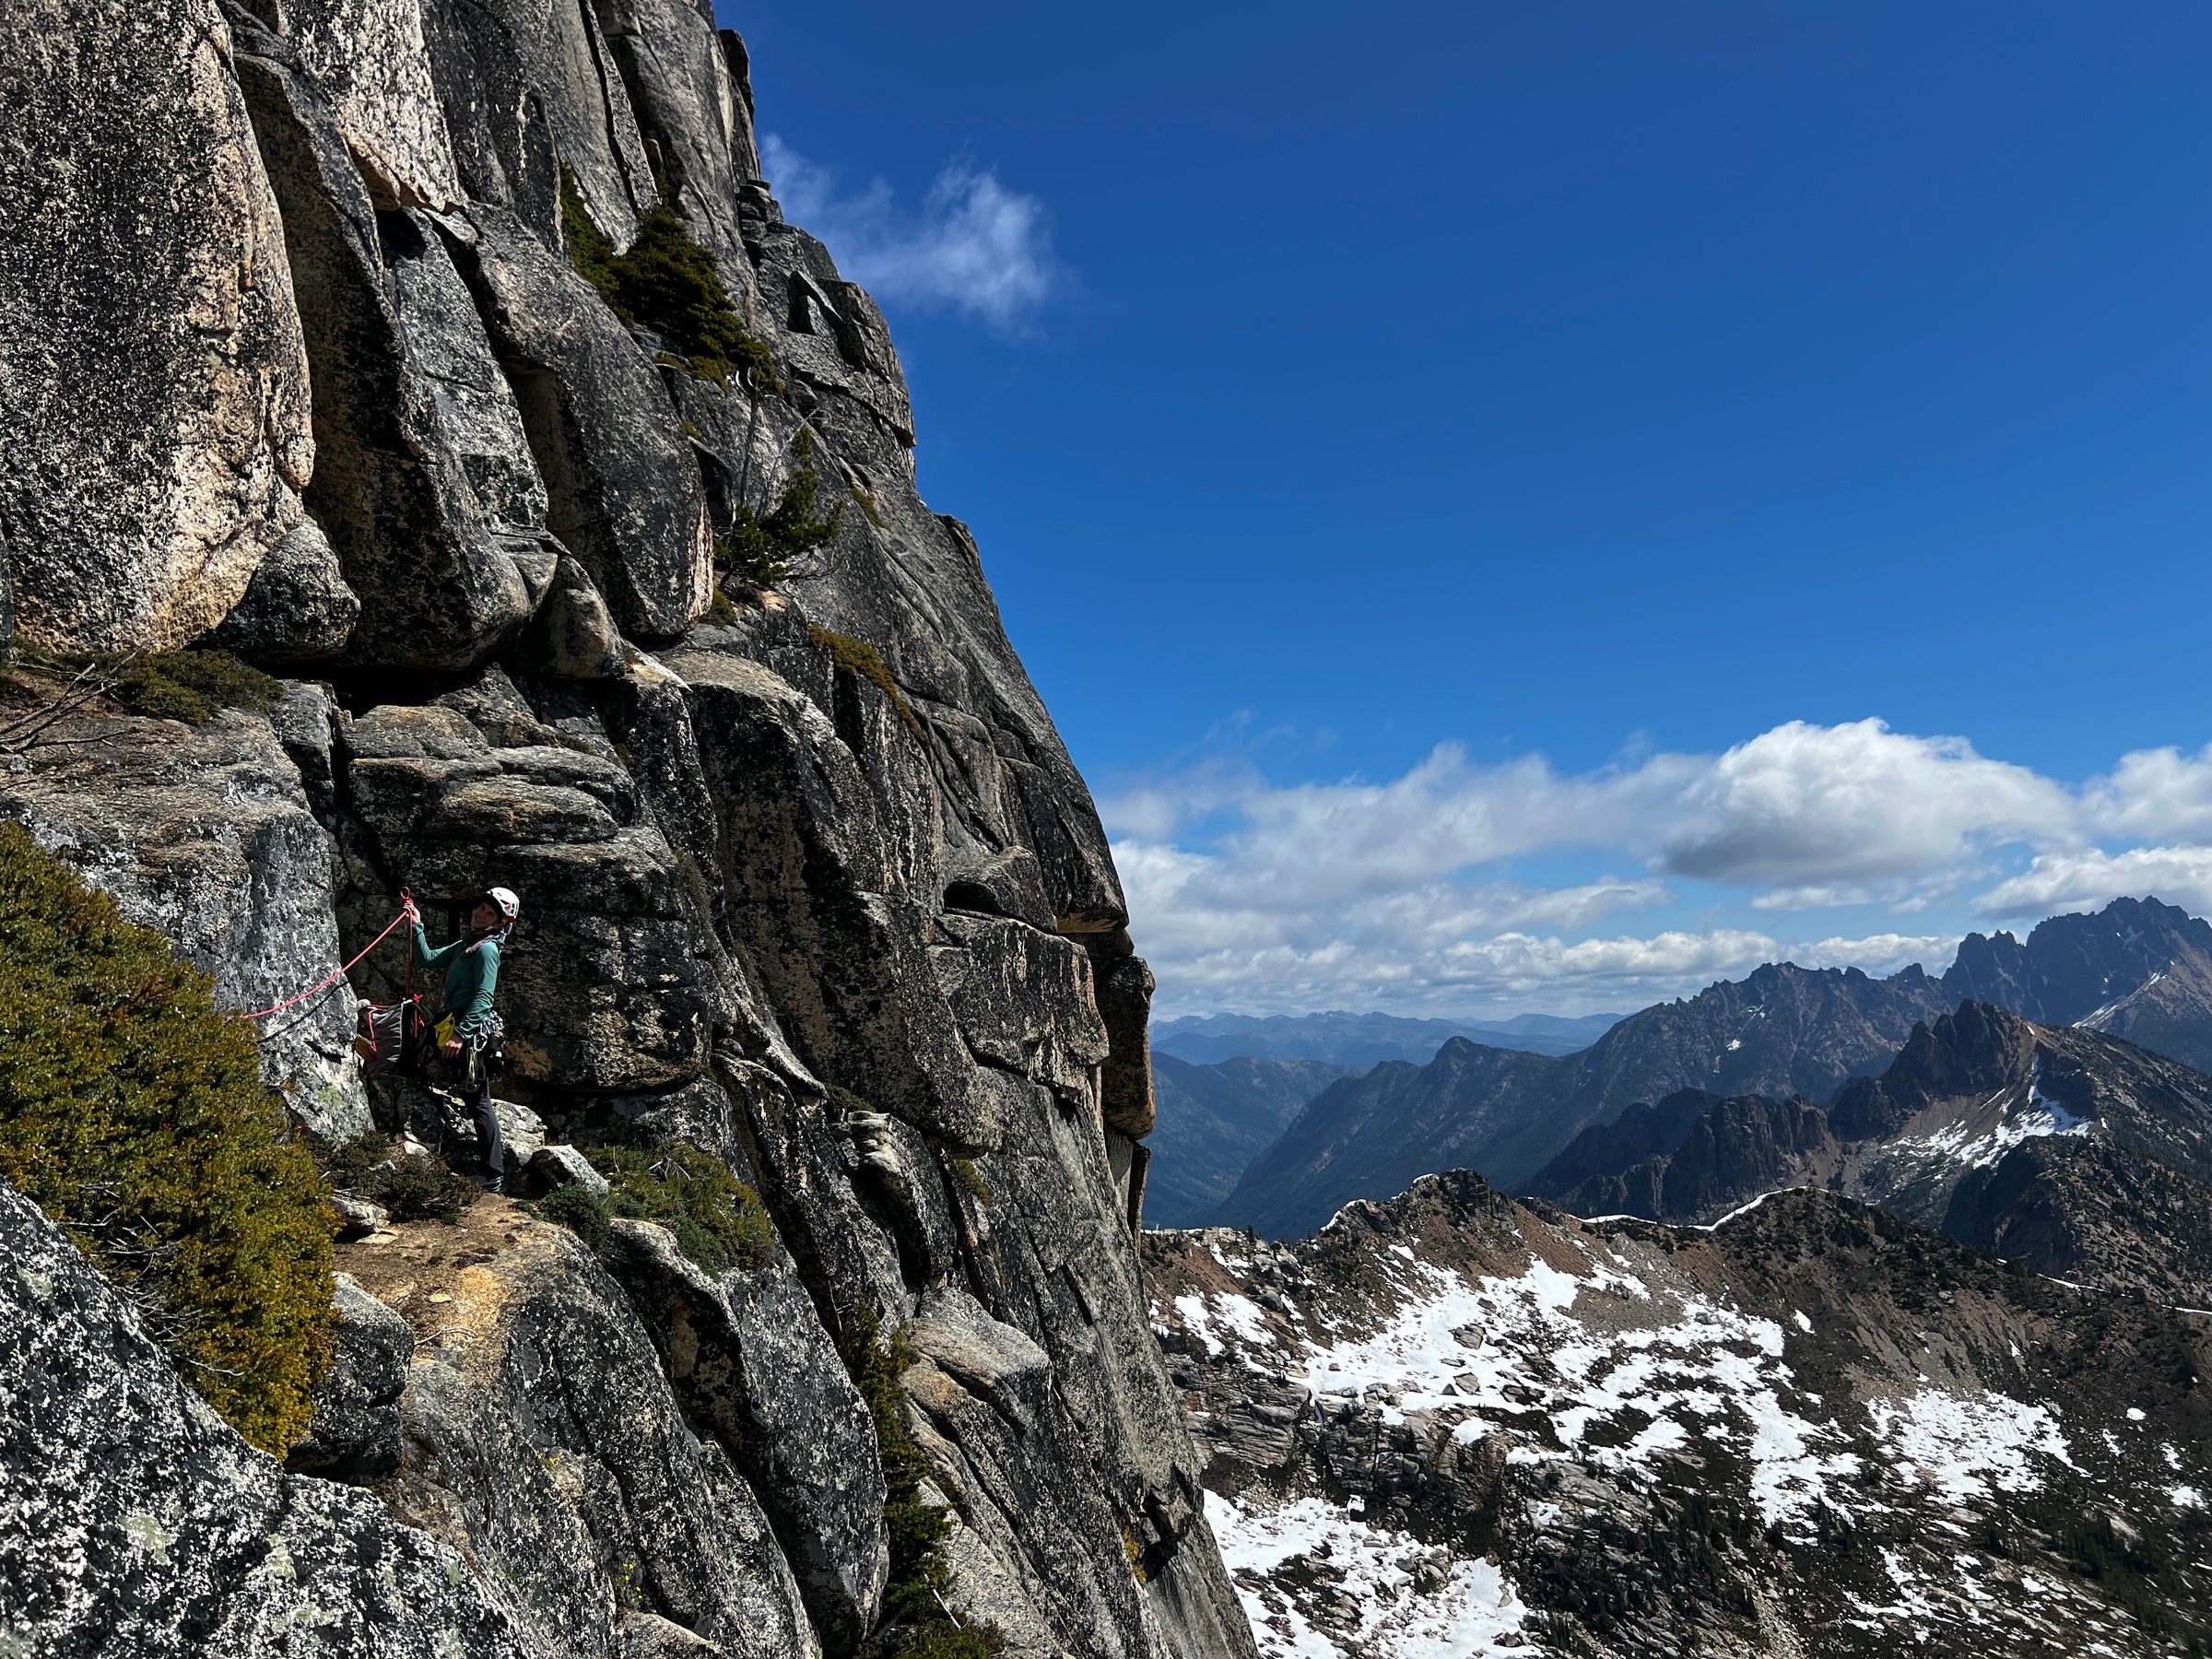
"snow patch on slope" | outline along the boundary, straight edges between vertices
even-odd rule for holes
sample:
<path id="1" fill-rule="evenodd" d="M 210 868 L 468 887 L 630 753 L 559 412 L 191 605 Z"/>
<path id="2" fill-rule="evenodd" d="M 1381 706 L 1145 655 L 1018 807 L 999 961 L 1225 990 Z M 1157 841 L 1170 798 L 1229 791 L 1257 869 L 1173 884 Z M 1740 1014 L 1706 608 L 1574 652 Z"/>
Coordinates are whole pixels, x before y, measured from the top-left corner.
<path id="1" fill-rule="evenodd" d="M 1875 1400 L 1867 1408 L 1877 1437 L 1893 1452 L 1898 1468 L 1929 1483 L 1955 1503 L 1994 1493 L 2021 1493 L 2038 1489 L 2041 1482 L 2030 1460 L 2032 1453 L 2075 1467 L 2066 1441 L 2048 1409 L 1992 1394 L 1971 1399 L 1941 1389 L 1926 1389 L 1901 1403 Z"/>
<path id="2" fill-rule="evenodd" d="M 1241 1501 L 1207 1494 L 1206 1517 L 1249 1615 L 1263 1659 L 1340 1659 L 1347 1650 L 1376 1659 L 1503 1659 L 1528 1652 L 1520 1634 L 1527 1611 L 1500 1569 L 1487 1561 L 1454 1560 L 1440 1587 L 1417 1594 L 1413 1573 L 1426 1552 L 1408 1536 L 1371 1526 L 1316 1497 L 1276 1504 L 1257 1496 Z"/>

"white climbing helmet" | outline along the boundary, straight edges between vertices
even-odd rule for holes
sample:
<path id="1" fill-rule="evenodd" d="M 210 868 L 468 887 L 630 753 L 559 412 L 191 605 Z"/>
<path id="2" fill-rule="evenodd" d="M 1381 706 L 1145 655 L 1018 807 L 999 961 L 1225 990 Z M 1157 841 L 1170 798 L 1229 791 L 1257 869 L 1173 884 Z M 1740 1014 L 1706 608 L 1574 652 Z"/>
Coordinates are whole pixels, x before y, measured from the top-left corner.
<path id="1" fill-rule="evenodd" d="M 518 896 L 512 890 L 502 887 L 492 887 L 487 890 L 486 899 L 500 914 L 505 922 L 512 924 L 519 915 L 520 901 Z"/>

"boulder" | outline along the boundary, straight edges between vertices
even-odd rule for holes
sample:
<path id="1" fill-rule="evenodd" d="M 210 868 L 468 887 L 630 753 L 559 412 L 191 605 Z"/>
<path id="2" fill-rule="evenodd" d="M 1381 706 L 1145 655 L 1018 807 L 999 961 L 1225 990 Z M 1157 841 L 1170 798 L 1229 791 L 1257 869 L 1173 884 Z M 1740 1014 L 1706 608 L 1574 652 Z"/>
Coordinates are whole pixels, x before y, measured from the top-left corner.
<path id="1" fill-rule="evenodd" d="M 341 1192 L 333 1194 L 331 1202 L 340 1219 L 338 1237 L 341 1241 L 351 1241 L 366 1237 L 385 1228 L 389 1222 L 389 1213 L 382 1206 L 361 1197 Z"/>
<path id="2" fill-rule="evenodd" d="M 400 1473 L 381 1488 L 395 1514 L 469 1551 L 523 1629 L 548 1653 L 620 1656 L 625 1608 L 667 1620 L 729 1653 L 766 1659 L 815 1659 L 819 1653 L 790 1569 L 753 1493 L 717 1442 L 693 1434 L 629 1301 L 572 1234 L 521 1218 L 513 1246 L 459 1275 L 436 1338 L 418 1347 L 402 1406 L 408 1449 Z"/>
<path id="3" fill-rule="evenodd" d="M 25 1653 L 193 1659 L 210 1653 L 293 1653 L 308 1630 L 318 1651 L 441 1659 L 459 1652 L 491 1659 L 539 1659 L 544 1650 L 525 1638 L 457 1550 L 394 1519 L 374 1497 L 331 1481 L 284 1473 L 269 1456 L 250 1448 L 182 1382 L 132 1311 L 59 1230 L 13 1189 L 0 1185 L 0 1467 L 7 1468 L 10 1524 L 0 1548 L 0 1626 Z"/>
<path id="4" fill-rule="evenodd" d="M 711 1277 L 682 1255 L 667 1230 L 646 1222 L 612 1222 L 603 1259 L 640 1309 L 688 1417 L 727 1448 L 770 1516 L 814 1623 L 830 1653 L 852 1652 L 871 1629 L 889 1571 L 883 1489 L 873 1420 L 791 1264 L 780 1249 L 759 1265 Z"/>
<path id="5" fill-rule="evenodd" d="M 1051 1359 L 1044 1350 L 1019 1330 L 995 1320 L 965 1290 L 948 1287 L 924 1298 L 920 1312 L 903 1332 L 913 1349 L 977 1396 L 990 1402 L 1013 1421 L 1026 1428 L 1048 1380 Z"/>
<path id="6" fill-rule="evenodd" d="M 565 1145 L 550 1145 L 540 1147 L 529 1160 L 527 1172 L 536 1188 L 548 1193 L 571 1185 L 580 1186 L 595 1196 L 604 1197 L 611 1191 L 607 1181 L 575 1147 Z"/>
<path id="7" fill-rule="evenodd" d="M 360 613 L 360 599 L 346 582 L 338 559 L 318 524 L 305 518 L 270 549 L 239 602 L 203 642 L 265 665 L 286 665 L 335 658 L 343 653 Z"/>
<path id="8" fill-rule="evenodd" d="M 112 10 L 53 0 L 23 0 L 0 19 L 0 100 L 35 142 L 0 147 L 0 503 L 20 626 L 27 637 L 63 651 L 172 648 L 215 626 L 238 603 L 266 553 L 300 522 L 299 494 L 314 468 L 308 370 L 279 217 L 229 63 L 228 37 L 212 0 L 164 0 Z"/>
<path id="9" fill-rule="evenodd" d="M 290 1471 L 362 1486 L 396 1471 L 401 1458 L 400 1400 L 416 1342 L 404 1318 L 364 1290 L 348 1274 L 335 1275 L 336 1320 L 331 1370 L 315 1392 L 316 1413 L 305 1436 L 288 1453 L 284 1465 Z"/>
<path id="10" fill-rule="evenodd" d="M 1070 1103 L 1095 1112 L 1098 1099 L 1097 1069 L 1108 1055 L 1108 1037 L 1094 998 L 1091 960 L 1078 943 L 1012 920 L 947 912 L 938 923 L 939 944 L 929 951 L 935 975 L 968 1047 L 979 1061 L 1041 1082 Z"/>
<path id="11" fill-rule="evenodd" d="M 549 592 L 537 615 L 526 644 L 532 655 L 552 675 L 575 679 L 600 679 L 620 675 L 626 667 L 621 638 L 605 601 L 585 570 L 574 558 L 564 554 L 560 559 Z"/>

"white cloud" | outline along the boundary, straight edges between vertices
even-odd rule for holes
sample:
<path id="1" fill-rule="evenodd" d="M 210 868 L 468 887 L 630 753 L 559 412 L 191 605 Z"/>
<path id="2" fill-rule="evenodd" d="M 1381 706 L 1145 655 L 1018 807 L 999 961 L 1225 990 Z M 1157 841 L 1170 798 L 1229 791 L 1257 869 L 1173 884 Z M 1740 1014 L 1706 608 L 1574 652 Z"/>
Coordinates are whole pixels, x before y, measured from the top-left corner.
<path id="1" fill-rule="evenodd" d="M 2086 807 L 2100 830 L 2113 836 L 2154 841 L 2212 840 L 2212 744 L 2190 757 L 2172 747 L 2127 753 L 2109 776 L 2093 781 L 2086 793 Z"/>
<path id="2" fill-rule="evenodd" d="M 900 209 L 888 182 L 878 178 L 857 194 L 839 194 L 830 171 L 802 157 L 772 133 L 762 138 L 762 162 L 789 219 L 818 236 L 830 249 L 842 275 L 870 290 L 880 301 L 959 310 L 1006 332 L 1020 327 L 1066 280 L 1053 256 L 1045 211 L 1038 197 L 1006 189 L 993 171 L 957 159 L 939 172 L 917 214 Z"/>
<path id="3" fill-rule="evenodd" d="M 1685 791 L 1663 855 L 1666 869 L 1684 876 L 1724 882 L 1807 884 L 1817 891 L 1858 883 L 1922 878 L 1958 865 L 1984 847 L 2018 841 L 2047 845 L 2077 838 L 2079 805 L 2065 787 L 2023 768 L 1981 757 L 1963 737 L 1916 737 L 1893 732 L 1877 719 L 1827 727 L 1792 721 L 1729 749 Z"/>
<path id="4" fill-rule="evenodd" d="M 1988 918 L 2040 918 L 2050 914 L 2096 910 L 2113 898 L 2154 896 L 2198 913 L 2212 912 L 2212 848 L 2165 846 L 2130 849 L 2113 854 L 2096 849 L 2037 856 L 2027 870 L 1997 884 L 1974 900 L 1974 912 Z"/>
<path id="5" fill-rule="evenodd" d="M 1971 912 L 2006 916 L 2099 902 L 2115 892 L 2157 889 L 2185 903 L 2212 899 L 2212 853 L 2099 852 L 2095 834 L 2162 824 L 2200 826 L 2212 838 L 2212 755 L 2134 754 L 2084 790 L 1979 754 L 1965 738 L 1903 735 L 1873 719 L 1825 727 L 1788 722 L 1714 756 L 1658 752 L 1579 774 L 1562 774 L 1539 756 L 1484 768 L 1447 743 L 1397 779 L 1274 787 L 1251 768 L 1216 762 L 1141 782 L 1104 800 L 1139 937 L 1160 980 L 1162 1010 L 1372 1006 L 1450 1013 L 1535 1005 L 1562 1012 L 1687 993 L 1772 959 L 1888 973 L 1916 960 L 1940 973 L 1959 936 L 1941 924 Z M 1813 910 L 1929 914 L 1919 930 L 1787 935 L 1730 922 Z M 1508 879 L 1513 862 L 1541 855 L 1555 864 L 1594 857 L 1625 863 L 1628 873 L 1550 888 Z M 1648 935 L 1589 937 L 1626 912 L 1654 912 Z M 1684 918 L 1684 881 L 1724 889 L 1720 904 Z"/>

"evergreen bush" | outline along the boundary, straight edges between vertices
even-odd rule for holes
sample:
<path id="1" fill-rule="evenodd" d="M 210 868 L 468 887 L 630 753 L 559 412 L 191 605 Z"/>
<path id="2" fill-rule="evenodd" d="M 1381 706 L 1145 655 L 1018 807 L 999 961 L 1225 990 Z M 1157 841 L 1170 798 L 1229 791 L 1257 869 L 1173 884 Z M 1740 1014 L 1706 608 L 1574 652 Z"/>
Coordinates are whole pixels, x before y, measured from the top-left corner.
<path id="1" fill-rule="evenodd" d="M 746 330 L 729 297 L 712 254 L 690 238 L 665 195 L 641 218 L 637 236 L 628 251 L 620 253 L 591 218 L 570 168 L 561 171 L 561 215 L 574 268 L 596 288 L 617 315 L 653 330 L 689 354 L 687 366 L 696 376 L 725 384 L 732 371 L 747 369 L 762 390 L 782 390 L 769 348 Z"/>
<path id="2" fill-rule="evenodd" d="M 944 1547 L 951 1527 L 947 1512 L 922 1500 L 921 1487 L 933 1471 L 904 1423 L 901 1408 L 907 1396 L 899 1378 L 915 1359 L 902 1331 L 884 1339 L 875 1311 L 862 1304 L 853 1332 L 841 1349 L 846 1367 L 873 1416 L 886 1489 L 885 1510 L 890 1568 L 877 1630 L 862 1646 L 859 1659 L 996 1659 L 1006 1649 L 1003 1634 L 994 1624 L 963 1627 L 948 1616 L 942 1598 L 950 1580 Z"/>
<path id="3" fill-rule="evenodd" d="M 452 1226 L 482 1194 L 474 1181 L 457 1173 L 434 1156 L 394 1153 L 390 1137 L 373 1132 L 335 1148 L 324 1164 L 324 1173 L 335 1188 L 359 1194 L 385 1209 L 394 1220 L 404 1221 L 436 1219 Z"/>
<path id="4" fill-rule="evenodd" d="M 221 649 L 195 648 L 151 654 L 133 660 L 127 653 L 58 655 L 28 647 L 19 653 L 27 668 L 51 675 L 72 675 L 84 670 L 108 698 L 132 713 L 202 724 L 224 708 L 265 712 L 282 692 L 281 682 Z"/>
<path id="5" fill-rule="evenodd" d="M 803 426 L 794 439 L 792 452 L 799 465 L 773 508 L 760 515 L 741 502 L 736 509 L 731 532 L 717 542 L 717 550 L 726 568 L 733 569 L 761 587 L 771 587 L 788 577 L 792 560 L 831 541 L 841 526 L 845 502 L 838 501 L 825 518 L 817 513 L 821 480 L 812 463 L 813 440 Z"/>
<path id="6" fill-rule="evenodd" d="M 312 1154 L 291 1128 L 282 1100 L 262 1082 L 253 1026 L 215 1010 L 210 977 L 177 960 L 159 935 L 124 923 L 112 901 L 38 847 L 18 825 L 0 825 L 0 1174 L 41 1207 L 135 1304 L 190 1383 L 251 1442 L 280 1456 L 309 1425 L 312 1389 L 327 1364 L 335 1217 Z"/>

